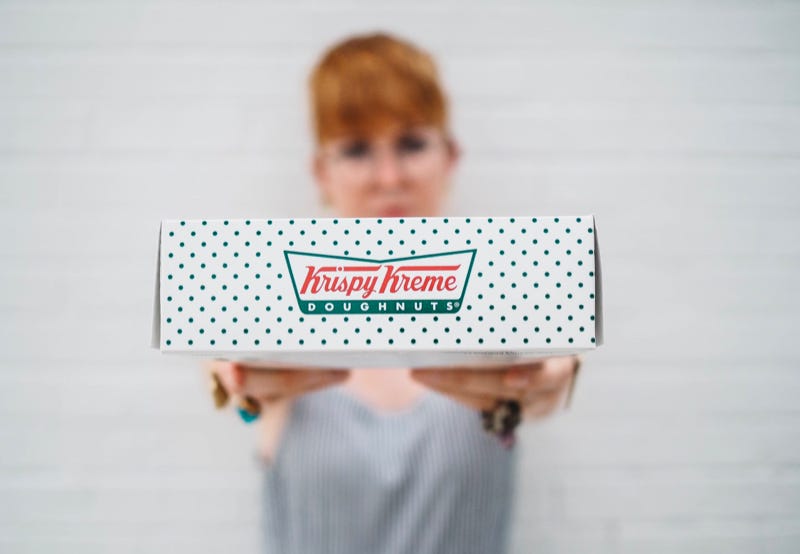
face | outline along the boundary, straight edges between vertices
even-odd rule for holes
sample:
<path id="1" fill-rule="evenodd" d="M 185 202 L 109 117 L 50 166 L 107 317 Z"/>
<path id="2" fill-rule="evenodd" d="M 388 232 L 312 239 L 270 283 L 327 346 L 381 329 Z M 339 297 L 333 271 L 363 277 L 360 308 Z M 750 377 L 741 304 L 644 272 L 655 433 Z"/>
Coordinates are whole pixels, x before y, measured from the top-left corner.
<path id="1" fill-rule="evenodd" d="M 457 145 L 436 127 L 417 127 L 398 127 L 373 137 L 346 136 L 323 144 L 315 154 L 313 163 L 315 176 L 324 199 L 340 217 L 412 217 L 437 216 L 446 197 L 448 185 L 459 155 Z"/>

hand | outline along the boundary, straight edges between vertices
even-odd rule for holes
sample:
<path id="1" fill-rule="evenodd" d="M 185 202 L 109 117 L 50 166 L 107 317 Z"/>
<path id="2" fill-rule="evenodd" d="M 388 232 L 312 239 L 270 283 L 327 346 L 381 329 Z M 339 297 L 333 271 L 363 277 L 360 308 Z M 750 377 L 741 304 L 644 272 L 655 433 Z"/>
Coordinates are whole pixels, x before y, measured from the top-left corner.
<path id="1" fill-rule="evenodd" d="M 217 375 L 222 386 L 228 394 L 244 398 L 250 397 L 260 403 L 270 403 L 295 397 L 308 392 L 343 382 L 349 377 L 349 370 L 310 370 L 310 368 L 285 369 L 260 365 L 250 365 L 243 363 L 220 360 L 214 360 L 207 363 L 207 371 Z"/>
<path id="2" fill-rule="evenodd" d="M 557 409 L 566 397 L 571 385 L 577 361 L 575 356 L 549 358 L 507 366 L 507 369 L 478 367 L 479 368 L 425 368 L 412 370 L 411 375 L 417 381 L 477 410 L 491 410 L 498 398 L 511 398 L 519 401 L 523 411 L 523 418 L 530 419 L 544 417 Z"/>

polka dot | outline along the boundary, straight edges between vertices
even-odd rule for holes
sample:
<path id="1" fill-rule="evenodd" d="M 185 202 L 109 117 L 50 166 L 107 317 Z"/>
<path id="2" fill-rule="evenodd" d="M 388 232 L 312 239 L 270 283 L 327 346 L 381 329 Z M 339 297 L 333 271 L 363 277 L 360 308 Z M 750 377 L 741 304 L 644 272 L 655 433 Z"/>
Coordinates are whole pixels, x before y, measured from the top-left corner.
<path id="1" fill-rule="evenodd" d="M 480 344 L 482 350 L 502 346 L 502 350 L 595 346 L 595 314 L 585 305 L 595 301 L 595 258 L 592 221 L 584 217 L 471 218 L 327 219 L 180 220 L 164 223 L 162 235 L 162 330 L 165 348 L 227 349 L 236 341 L 241 349 L 318 349 L 335 336 L 338 349 L 345 345 L 380 349 L 392 346 L 470 350 Z M 357 298 L 347 314 L 307 313 L 298 303 L 296 289 L 298 274 L 292 275 L 283 251 L 288 249 L 379 261 L 419 257 L 431 253 L 475 249 L 468 285 L 454 312 L 437 311 L 387 314 L 360 313 Z M 242 339 L 254 334 L 261 338 Z"/>

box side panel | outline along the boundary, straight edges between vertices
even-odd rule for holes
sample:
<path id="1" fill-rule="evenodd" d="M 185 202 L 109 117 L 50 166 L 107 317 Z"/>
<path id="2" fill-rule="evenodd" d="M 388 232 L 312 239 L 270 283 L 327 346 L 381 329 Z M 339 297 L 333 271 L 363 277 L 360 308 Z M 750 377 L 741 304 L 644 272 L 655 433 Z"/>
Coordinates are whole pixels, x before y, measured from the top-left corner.
<path id="1" fill-rule="evenodd" d="M 594 233 L 595 287 L 595 315 L 596 319 L 595 324 L 595 328 L 596 344 L 599 345 L 603 344 L 603 320 L 602 297 L 602 283 L 601 260 L 596 223 L 594 216 L 592 216 Z"/>
<path id="2" fill-rule="evenodd" d="M 154 292 L 153 317 L 151 330 L 151 348 L 160 348 L 160 344 L 161 328 L 160 324 L 161 320 L 160 299 L 160 280 L 161 258 L 161 247 L 163 222 L 159 226 L 158 243 L 156 263 L 156 270 Z"/>

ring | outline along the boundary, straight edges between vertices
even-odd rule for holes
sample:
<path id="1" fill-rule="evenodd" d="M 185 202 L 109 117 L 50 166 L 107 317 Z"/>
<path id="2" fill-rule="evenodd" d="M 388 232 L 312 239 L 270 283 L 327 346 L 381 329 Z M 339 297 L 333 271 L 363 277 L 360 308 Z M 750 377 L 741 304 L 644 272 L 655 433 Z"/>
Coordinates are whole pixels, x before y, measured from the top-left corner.
<path id="1" fill-rule="evenodd" d="M 259 418 L 261 411 L 261 405 L 256 399 L 250 396 L 240 397 L 237 403 L 236 409 L 241 419 L 246 423 L 251 423 Z M 213 370 L 210 374 L 210 388 L 215 407 L 220 410 L 227 405 L 230 399 L 230 395 L 223 385 L 220 378 Z"/>
<path id="2" fill-rule="evenodd" d="M 482 410 L 480 413 L 482 420 L 484 430 L 498 437 L 501 443 L 506 449 L 510 449 L 516 442 L 515 430 L 521 421 L 521 406 L 519 401 L 515 399 L 498 399 L 494 407 L 489 410 Z"/>
<path id="3" fill-rule="evenodd" d="M 210 374 L 210 388 L 213 401 L 216 408 L 221 409 L 226 406 L 230 398 L 219 377 L 215 372 L 211 371 Z"/>
<path id="4" fill-rule="evenodd" d="M 251 423 L 259 418 L 261 411 L 261 406 L 257 400 L 250 396 L 244 396 L 239 401 L 237 407 L 237 411 L 241 419 L 246 423 Z"/>

